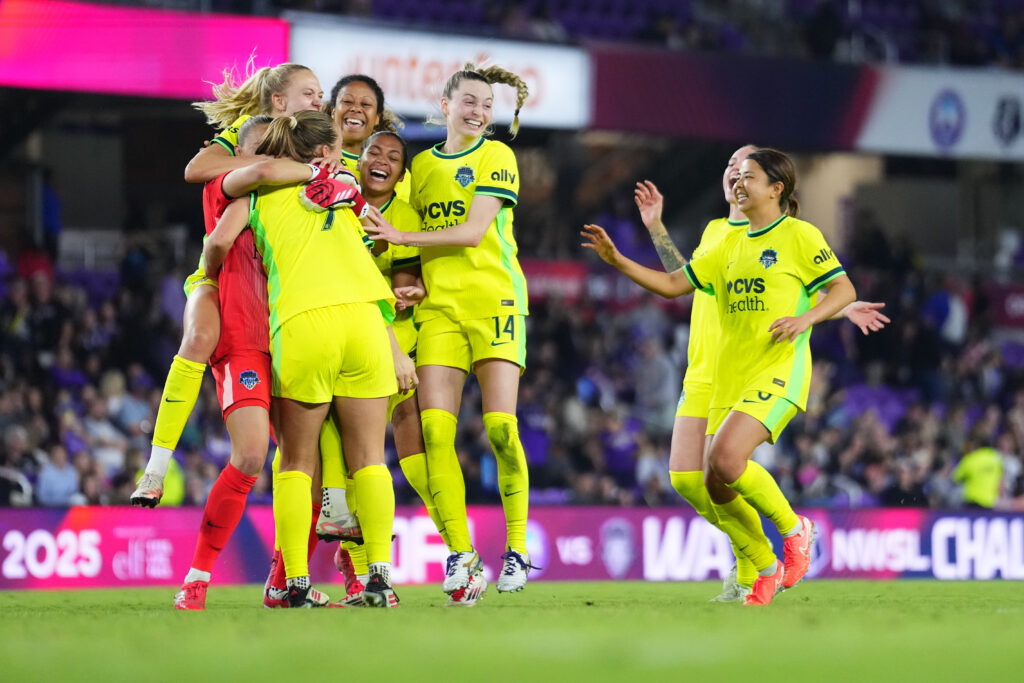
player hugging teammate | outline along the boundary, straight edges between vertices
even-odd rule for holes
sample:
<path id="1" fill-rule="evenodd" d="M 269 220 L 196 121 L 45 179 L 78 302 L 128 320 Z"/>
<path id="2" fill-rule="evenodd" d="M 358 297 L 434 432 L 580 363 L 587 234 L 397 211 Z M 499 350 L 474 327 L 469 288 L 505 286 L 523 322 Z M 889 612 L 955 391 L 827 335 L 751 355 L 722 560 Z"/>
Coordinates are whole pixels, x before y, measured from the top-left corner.
<path id="1" fill-rule="evenodd" d="M 467 66 L 449 78 L 441 102 L 449 138 L 413 160 L 411 177 L 406 173 L 407 151 L 375 81 L 359 74 L 340 80 L 320 115 L 321 93 L 315 74 L 298 64 L 260 69 L 236 87 L 229 73 L 215 90 L 216 101 L 196 104 L 222 132 L 187 165 L 186 180 L 206 183 L 207 239 L 198 271 L 189 278 L 184 340 L 169 372 L 155 430 L 153 453 L 131 502 L 151 508 L 159 503 L 170 458 L 197 398 L 206 362 L 213 362 L 222 407 L 232 440 L 232 457 L 208 498 L 191 569 L 174 601 L 179 609 L 203 609 L 214 562 L 241 518 L 246 497 L 265 461 L 271 422 L 279 450 L 275 468 L 274 505 L 277 548 L 263 599 L 268 607 L 398 606 L 389 578 L 395 493 L 384 460 L 385 425 L 392 420 L 402 469 L 425 503 L 450 551 L 444 586 L 449 605 L 474 605 L 488 586 L 468 532 L 464 486 L 454 449 L 456 415 L 466 374 L 476 372 L 484 393 L 484 423 L 497 457 L 508 536 L 497 590 L 521 591 L 531 568 L 525 542 L 529 482 L 515 415 L 519 377 L 525 366 L 526 287 L 512 231 L 512 212 L 519 196 L 516 159 L 507 145 L 487 139 L 494 107 L 491 83 L 507 83 L 518 90 L 513 137 L 528 90 L 520 78 L 502 69 Z M 346 598 L 335 604 L 309 584 L 308 560 L 318 538 L 341 541 L 334 562 L 346 576 Z M 441 203 L 463 209 L 442 226 L 432 222 Z M 356 177 L 362 178 L 366 199 L 359 193 Z"/>

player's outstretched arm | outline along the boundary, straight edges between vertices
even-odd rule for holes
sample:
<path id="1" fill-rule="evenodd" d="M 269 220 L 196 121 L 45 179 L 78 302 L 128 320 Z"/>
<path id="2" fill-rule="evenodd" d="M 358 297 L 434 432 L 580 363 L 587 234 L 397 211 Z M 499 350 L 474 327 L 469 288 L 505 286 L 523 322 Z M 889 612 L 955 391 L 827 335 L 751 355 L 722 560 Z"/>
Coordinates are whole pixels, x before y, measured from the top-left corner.
<path id="1" fill-rule="evenodd" d="M 581 246 L 597 253 L 600 258 L 646 289 L 667 298 L 673 298 L 693 291 L 694 287 L 681 268 L 669 273 L 656 271 L 645 267 L 622 255 L 602 227 L 590 224 L 585 226 L 580 234 L 585 240 Z"/>
<path id="2" fill-rule="evenodd" d="M 208 143 L 188 163 L 184 172 L 184 180 L 189 183 L 204 183 L 214 179 L 223 174 L 249 165 L 259 158 L 245 155 L 233 156 L 221 145 L 217 143 Z"/>
<path id="3" fill-rule="evenodd" d="M 249 203 L 248 196 L 233 200 L 226 208 L 213 232 L 209 236 L 204 244 L 203 255 L 205 272 L 211 277 L 215 277 L 224 261 L 234 241 L 248 223 L 249 209 Z"/>
<path id="4" fill-rule="evenodd" d="M 855 301 L 845 307 L 833 319 L 845 317 L 858 327 L 864 335 L 882 330 L 891 320 L 879 310 L 885 307 L 885 303 Z"/>
<path id="5" fill-rule="evenodd" d="M 651 236 L 653 243 L 661 261 L 667 272 L 671 272 L 679 269 L 687 262 L 672 241 L 661 219 L 664 199 L 657 187 L 651 181 L 645 180 L 636 184 L 634 195 L 635 202 L 640 213 L 642 221 Z"/>
<path id="6" fill-rule="evenodd" d="M 773 342 L 794 341 L 798 336 L 815 324 L 833 317 L 856 299 L 856 291 L 848 276 L 844 274 L 837 277 L 825 286 L 827 290 L 827 296 L 819 297 L 815 305 L 799 316 L 791 316 L 780 318 L 774 321 L 769 328 Z"/>
<path id="7" fill-rule="evenodd" d="M 398 230 L 389 224 L 377 210 L 371 208 L 370 215 L 372 225 L 364 226 L 369 237 L 374 240 L 382 239 L 392 244 L 422 247 L 443 246 L 453 246 L 474 247 L 478 246 L 504 204 L 502 199 L 486 195 L 477 195 L 473 199 L 465 222 L 441 230 L 404 232 Z"/>
<path id="8" fill-rule="evenodd" d="M 252 163 L 254 157 L 244 157 L 249 161 L 248 165 L 231 171 L 223 183 L 223 190 L 229 197 L 239 197 L 250 192 L 263 185 L 283 185 L 302 182 L 311 182 L 330 177 L 341 166 L 340 161 L 332 159 L 318 159 L 319 164 L 313 163 L 308 164 L 287 159 L 272 159 L 268 158 Z"/>

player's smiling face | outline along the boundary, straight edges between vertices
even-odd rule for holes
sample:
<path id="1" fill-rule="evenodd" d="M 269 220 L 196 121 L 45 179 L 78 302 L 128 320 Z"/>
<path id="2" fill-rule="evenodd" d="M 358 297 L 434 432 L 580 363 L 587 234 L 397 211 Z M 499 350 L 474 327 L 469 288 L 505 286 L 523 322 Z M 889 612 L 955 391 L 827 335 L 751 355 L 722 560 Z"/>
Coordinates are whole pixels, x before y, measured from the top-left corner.
<path id="1" fill-rule="evenodd" d="M 750 159 L 745 159 L 740 166 L 739 177 L 733 187 L 736 204 L 745 212 L 756 208 L 768 208 L 773 202 L 777 208 L 782 186 L 781 182 L 772 183 L 763 169 L 757 162 Z"/>
<path id="2" fill-rule="evenodd" d="M 284 90 L 273 95 L 273 103 L 276 115 L 289 116 L 299 111 L 307 110 L 318 111 L 321 107 L 323 92 L 317 78 L 311 71 L 303 70 L 294 73 L 289 80 Z"/>
<path id="3" fill-rule="evenodd" d="M 339 91 L 334 104 L 334 119 L 340 128 L 343 139 L 347 142 L 362 142 L 372 134 L 379 120 L 378 111 L 379 104 L 373 90 L 365 83 L 361 81 L 353 81 Z"/>
<path id="4" fill-rule="evenodd" d="M 492 121 L 493 93 L 489 83 L 477 80 L 463 79 L 450 98 L 442 98 L 442 111 L 446 119 L 449 132 L 468 137 L 478 137 L 483 136 Z"/>
<path id="5" fill-rule="evenodd" d="M 383 194 L 393 192 L 395 186 L 401 179 L 405 173 L 402 145 L 394 136 L 381 134 L 375 137 L 370 144 L 364 151 L 359 163 L 359 170 L 361 183 L 365 191 L 375 194 Z"/>
<path id="6" fill-rule="evenodd" d="M 722 182 L 725 200 L 729 203 L 735 203 L 735 199 L 733 189 L 736 182 L 739 178 L 740 166 L 750 153 L 757 149 L 753 146 L 747 145 L 736 150 L 731 157 L 723 173 Z"/>

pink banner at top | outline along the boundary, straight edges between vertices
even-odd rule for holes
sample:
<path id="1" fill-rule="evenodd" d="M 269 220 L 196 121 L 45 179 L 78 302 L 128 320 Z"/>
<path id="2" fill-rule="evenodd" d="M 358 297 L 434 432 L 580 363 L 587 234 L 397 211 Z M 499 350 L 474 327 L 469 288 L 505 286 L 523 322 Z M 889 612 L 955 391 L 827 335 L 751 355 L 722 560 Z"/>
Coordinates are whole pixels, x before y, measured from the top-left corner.
<path id="1" fill-rule="evenodd" d="M 41 0 L 1 0 L 0 5 L 0 86 L 189 99 L 210 97 L 209 81 L 220 82 L 222 69 L 233 66 L 242 71 L 251 54 L 255 54 L 258 67 L 287 61 L 288 23 L 277 19 L 179 12 L 138 8 L 126 8 Z"/>

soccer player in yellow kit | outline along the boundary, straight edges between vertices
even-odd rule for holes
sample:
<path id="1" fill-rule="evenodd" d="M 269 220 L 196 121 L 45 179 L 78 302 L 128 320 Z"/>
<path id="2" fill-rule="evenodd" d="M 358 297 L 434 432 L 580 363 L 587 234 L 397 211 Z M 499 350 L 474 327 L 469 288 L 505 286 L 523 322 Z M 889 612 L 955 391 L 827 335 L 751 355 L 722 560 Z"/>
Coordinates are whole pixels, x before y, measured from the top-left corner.
<path id="1" fill-rule="evenodd" d="M 833 316 L 855 300 L 855 289 L 817 227 L 796 218 L 800 208 L 794 195 L 796 176 L 791 159 L 777 150 L 759 149 L 747 155 L 733 190 L 739 208 L 749 220 L 748 230 L 729 232 L 704 254 L 669 274 L 648 269 L 622 256 L 600 226 L 584 226 L 584 245 L 640 285 L 665 297 L 675 297 L 698 289 L 716 295 L 721 331 L 706 433 L 713 435 L 707 451 L 710 470 L 757 511 L 775 523 L 784 539 L 784 563 L 758 538 L 760 519 L 737 544 L 759 572 L 744 605 L 770 604 L 777 591 L 794 586 L 807 571 L 814 532 L 812 521 L 796 514 L 769 473 L 750 458 L 755 447 L 767 439 L 772 444 L 792 417 L 806 407 L 811 371 L 809 340 L 811 325 Z M 829 294 L 812 305 L 812 296 L 824 287 Z M 730 538 L 741 538 L 742 529 L 733 528 Z"/>
<path id="2" fill-rule="evenodd" d="M 333 402 L 341 427 L 344 451 L 356 481 L 369 566 L 369 580 L 362 595 L 369 606 L 392 607 L 399 603 L 390 584 L 391 540 L 394 512 L 394 496 L 390 474 L 384 463 L 384 438 L 388 397 L 397 391 L 387 327 L 394 315 L 394 296 L 366 250 L 356 216 L 349 210 L 310 211 L 299 201 L 302 188 L 295 185 L 255 192 L 248 201 L 232 202 L 203 250 L 211 269 L 218 265 L 237 234 L 248 224 L 252 228 L 268 279 L 273 380 L 271 412 L 282 460 L 274 497 L 275 524 L 286 572 L 289 604 L 293 607 L 312 606 L 306 550 L 311 520 L 311 478 L 319 463 L 318 441 L 321 428 Z M 273 121 L 258 152 L 304 161 L 327 155 L 338 137 L 330 118 L 320 112 L 301 112 Z"/>
<path id="3" fill-rule="evenodd" d="M 196 402 L 207 363 L 216 347 L 220 332 L 220 318 L 216 283 L 206 276 L 202 259 L 185 284 L 187 300 L 183 323 L 183 335 L 180 347 L 170 366 L 155 422 L 152 451 L 144 472 L 130 498 L 132 506 L 156 507 L 163 494 L 163 482 L 171 457 Z M 226 173 L 252 164 L 258 160 L 248 155 L 236 155 L 239 128 L 253 115 L 265 114 L 275 117 L 290 115 L 297 111 L 319 109 L 323 92 L 316 77 L 306 66 L 291 63 L 255 70 L 242 84 L 235 86 L 232 73 L 226 71 L 224 83 L 214 87 L 215 101 L 193 103 L 194 107 L 206 114 L 208 123 L 222 129 L 210 144 L 197 153 L 185 169 L 185 180 L 195 183 L 206 183 Z"/>
<path id="4" fill-rule="evenodd" d="M 519 110 L 529 93 L 521 78 L 498 67 L 476 68 L 471 63 L 448 78 L 440 105 L 447 129 L 447 139 L 413 158 L 413 182 L 412 203 L 423 219 L 423 232 L 400 232 L 371 210 L 370 217 L 377 225 L 365 227 L 370 237 L 398 245 L 410 244 L 421 247 L 421 265 L 427 293 L 414 318 L 420 326 L 417 352 L 418 390 L 430 488 L 452 552 L 448 559 L 443 590 L 451 596 L 450 604 L 473 605 L 486 589 L 481 562 L 468 533 L 464 481 L 455 450 L 456 422 L 466 375 L 473 370 L 481 386 L 484 427 L 496 457 L 499 489 L 506 519 L 508 544 L 497 586 L 501 592 L 522 590 L 526 583 L 530 566 L 526 545 L 529 487 L 527 466 L 515 416 L 520 373 L 525 367 L 525 318 L 528 313 L 526 283 L 516 257 L 517 248 L 512 230 L 513 208 L 518 200 L 519 175 L 515 156 L 506 144 L 485 138 L 492 119 L 493 98 L 492 83 L 505 83 L 517 88 L 517 106 L 510 132 L 517 132 Z"/>
<path id="5" fill-rule="evenodd" d="M 414 305 L 400 299 L 395 319 L 392 323 L 392 349 L 399 389 L 388 401 L 388 418 L 392 425 L 395 446 L 400 465 L 407 480 L 423 501 L 429 514 L 447 545 L 447 536 L 430 492 L 416 389 L 418 382 L 414 360 L 418 333 L 413 319 Z M 419 214 L 396 194 L 396 186 L 405 178 L 408 153 L 405 141 L 394 131 L 376 132 L 366 140 L 357 168 L 364 197 L 369 205 L 378 209 L 388 223 L 404 231 L 418 231 L 423 226 Z M 423 289 L 419 285 L 420 261 L 419 248 L 393 245 L 380 241 L 374 246 L 374 262 L 395 292 L 415 292 L 417 300 L 422 299 Z M 332 480 L 347 486 L 350 509 L 354 487 L 344 479 L 342 451 L 337 427 L 329 419 L 321 433 L 320 442 L 324 468 L 324 500 L 334 499 L 339 493 L 327 485 Z M 359 587 L 365 579 L 367 563 L 364 545 L 342 540 L 335 554 L 335 565 L 346 578 L 346 605 L 360 605 Z"/>
<path id="6" fill-rule="evenodd" d="M 447 545 L 447 534 L 438 514 L 429 486 L 427 464 L 422 432 L 416 388 L 419 382 L 413 359 L 416 355 L 418 333 L 414 319 L 414 307 L 400 302 L 392 328 L 398 346 L 394 354 L 400 390 L 389 401 L 389 418 L 392 423 L 395 445 L 400 465 L 408 481 L 423 501 L 430 516 Z M 370 205 L 378 209 L 389 224 L 405 232 L 415 232 L 421 229 L 422 221 L 415 209 L 396 195 L 396 186 L 404 177 L 408 152 L 405 141 L 395 132 L 377 132 L 366 141 L 359 165 L 364 197 Z M 420 268 L 420 251 L 418 247 L 393 245 L 380 241 L 374 249 L 374 261 L 395 292 L 402 292 L 414 288 L 421 299 L 423 291 L 417 285 Z"/>
<path id="7" fill-rule="evenodd" d="M 669 473 L 673 487 L 703 517 L 729 535 L 731 529 L 745 519 L 756 519 L 757 513 L 741 497 L 735 496 L 707 467 L 704 459 L 707 425 L 718 347 L 719 317 L 713 296 L 695 292 L 691 310 L 687 366 L 673 430 L 670 450 Z M 732 154 L 722 175 L 723 194 L 729 205 L 729 217 L 715 219 L 706 224 L 692 258 L 698 258 L 731 231 L 746 231 L 749 222 L 740 210 L 733 195 L 733 186 L 738 179 L 740 163 L 757 147 L 745 145 Z M 673 243 L 661 219 L 663 197 L 653 183 L 646 181 L 636 185 L 635 198 L 643 223 L 651 234 L 656 249 L 667 273 L 681 268 L 686 262 Z M 733 541 L 736 564 L 723 583 L 723 592 L 712 601 L 724 602 L 743 601 L 757 576 L 754 565 Z M 885 304 L 854 302 L 840 312 L 866 333 L 880 329 L 890 320 L 878 311 Z M 760 540 L 767 541 L 762 532 L 754 535 Z M 711 497 L 708 490 L 714 490 L 717 495 Z"/>
<path id="8" fill-rule="evenodd" d="M 358 570 L 365 565 L 365 553 L 359 544 L 350 539 L 357 528 L 356 510 L 351 499 L 354 488 L 352 481 L 346 477 L 341 455 L 340 434 L 336 422 L 332 418 L 325 423 L 321 435 L 321 448 L 323 452 L 323 502 L 316 524 L 316 534 L 321 540 L 342 542 L 335 557 L 336 564 L 345 576 L 350 595 L 355 597 L 355 577 L 366 573 Z M 359 160 L 366 140 L 376 131 L 389 131 L 397 134 L 399 122 L 396 116 L 385 107 L 384 93 L 374 78 L 361 74 L 349 74 L 338 80 L 323 103 L 323 111 L 331 117 L 340 133 L 341 143 L 341 164 L 359 181 Z M 401 200 L 408 200 L 410 175 L 406 172 L 393 190 Z M 357 574 L 349 567 L 353 561 Z"/>

